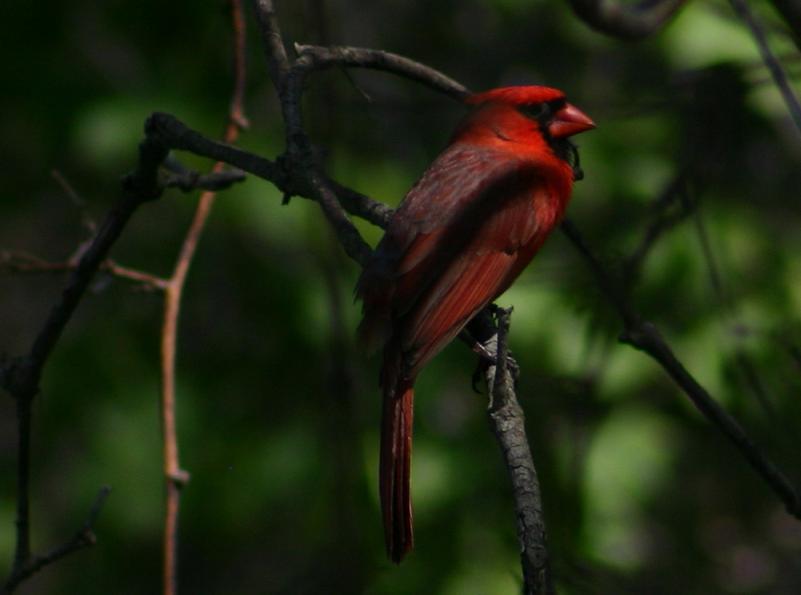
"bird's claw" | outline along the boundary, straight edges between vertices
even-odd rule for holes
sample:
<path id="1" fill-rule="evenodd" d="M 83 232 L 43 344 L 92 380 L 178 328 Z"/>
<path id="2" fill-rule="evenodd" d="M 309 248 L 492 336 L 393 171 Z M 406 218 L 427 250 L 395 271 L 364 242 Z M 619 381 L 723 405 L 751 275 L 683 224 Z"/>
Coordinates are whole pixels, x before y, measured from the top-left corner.
<path id="1" fill-rule="evenodd" d="M 496 361 L 495 355 L 491 352 L 482 344 L 478 342 L 475 342 L 472 348 L 473 351 L 479 355 L 479 360 L 489 362 L 495 365 Z"/>
<path id="2" fill-rule="evenodd" d="M 475 343 L 472 350 L 479 355 L 476 367 L 471 378 L 471 384 L 472 390 L 478 394 L 482 394 L 478 386 L 489 367 L 497 365 L 497 357 L 480 343 Z M 506 368 L 512 379 L 516 388 L 520 374 L 520 366 L 512 356 L 511 350 L 506 355 Z"/>

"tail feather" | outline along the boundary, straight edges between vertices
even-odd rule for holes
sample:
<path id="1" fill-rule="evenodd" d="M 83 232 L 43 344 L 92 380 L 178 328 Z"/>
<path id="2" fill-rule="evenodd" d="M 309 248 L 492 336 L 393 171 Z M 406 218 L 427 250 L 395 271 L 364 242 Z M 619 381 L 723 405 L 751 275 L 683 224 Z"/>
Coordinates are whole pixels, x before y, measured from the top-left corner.
<path id="1" fill-rule="evenodd" d="M 412 508 L 410 490 L 410 481 L 414 391 L 411 385 L 402 384 L 396 387 L 384 386 L 384 392 L 380 466 L 380 492 L 387 554 L 393 562 L 399 563 L 413 546 Z"/>

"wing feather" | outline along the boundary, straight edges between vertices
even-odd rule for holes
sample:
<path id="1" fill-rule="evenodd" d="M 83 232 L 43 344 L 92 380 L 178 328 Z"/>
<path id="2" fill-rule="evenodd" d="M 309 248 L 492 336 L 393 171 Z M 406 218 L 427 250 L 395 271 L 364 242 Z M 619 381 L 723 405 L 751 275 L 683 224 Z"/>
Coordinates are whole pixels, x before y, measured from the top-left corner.
<path id="1" fill-rule="evenodd" d="M 407 195 L 359 280 L 356 294 L 364 300 L 364 318 L 359 329 L 363 342 L 372 348 L 380 347 L 394 332 L 407 356 L 407 363 L 417 370 L 450 341 L 475 314 L 508 286 L 534 254 L 530 247 L 542 229 L 541 205 L 550 203 L 536 163 L 499 154 L 498 149 L 474 146 L 453 145 L 440 156 Z"/>

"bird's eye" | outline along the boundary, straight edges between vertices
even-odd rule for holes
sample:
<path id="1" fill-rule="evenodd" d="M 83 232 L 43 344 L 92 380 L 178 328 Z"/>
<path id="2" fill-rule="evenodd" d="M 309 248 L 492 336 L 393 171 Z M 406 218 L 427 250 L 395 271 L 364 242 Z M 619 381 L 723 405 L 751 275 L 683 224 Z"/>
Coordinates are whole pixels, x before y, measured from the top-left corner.
<path id="1" fill-rule="evenodd" d="M 529 104 L 523 105 L 518 108 L 522 114 L 532 119 L 540 120 L 549 116 L 550 116 L 551 110 L 550 106 L 545 103 L 538 103 L 534 104 Z"/>
<path id="2" fill-rule="evenodd" d="M 536 120 L 543 124 L 549 122 L 554 114 L 564 107 L 566 103 L 565 99 L 561 98 L 552 101 L 522 105 L 518 108 L 521 113 L 529 118 Z"/>

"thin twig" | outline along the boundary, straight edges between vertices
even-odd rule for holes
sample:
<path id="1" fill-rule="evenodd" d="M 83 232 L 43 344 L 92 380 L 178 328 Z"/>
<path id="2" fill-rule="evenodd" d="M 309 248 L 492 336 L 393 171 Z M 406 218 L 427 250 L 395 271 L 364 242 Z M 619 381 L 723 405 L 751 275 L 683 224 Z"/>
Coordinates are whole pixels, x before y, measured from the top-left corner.
<path id="1" fill-rule="evenodd" d="M 74 259 L 54 262 L 20 251 L 5 251 L 0 251 L 0 272 L 20 274 L 60 274 L 65 272 L 74 271 L 80 262 Z M 142 289 L 150 291 L 166 289 L 167 280 L 149 273 L 120 265 L 112 259 L 108 258 L 101 263 L 99 270 L 107 273 L 114 277 L 138 284 Z"/>
<path id="2" fill-rule="evenodd" d="M 654 324 L 643 319 L 630 303 L 627 293 L 622 292 L 572 223 L 566 220 L 562 225 L 562 230 L 580 253 L 593 273 L 598 284 L 623 321 L 624 329 L 619 340 L 644 352 L 660 364 L 704 416 L 719 429 L 740 452 L 785 505 L 788 513 L 801 520 L 801 499 L 796 489 L 784 474 L 754 443 L 735 419 L 722 408 L 677 358 Z"/>
<path id="3" fill-rule="evenodd" d="M 730 0 L 733 8 L 745 22 L 752 34 L 764 61 L 770 72 L 785 102 L 797 129 L 801 134 L 801 104 L 793 89 L 781 64 L 772 51 L 769 46 L 765 32 L 761 24 L 745 0 Z"/>
<path id="4" fill-rule="evenodd" d="M 777 414 L 767 390 L 758 373 L 756 367 L 742 345 L 741 337 L 743 325 L 739 323 L 731 300 L 724 286 L 716 258 L 714 254 L 707 230 L 700 211 L 696 211 L 694 219 L 697 234 L 712 290 L 719 304 L 719 314 L 725 329 L 733 330 L 734 338 L 734 358 L 737 370 L 741 373 L 744 380 L 756 399 L 767 419 L 773 427 L 781 427 L 784 420 L 780 419 Z"/>
<path id="5" fill-rule="evenodd" d="M 87 231 L 94 236 L 96 232 L 97 225 L 88 213 L 86 206 L 86 201 L 82 199 L 74 188 L 62 173 L 55 169 L 51 171 L 51 175 L 61 187 L 73 203 L 80 211 L 82 224 Z"/>
<path id="6" fill-rule="evenodd" d="M 279 96 L 283 97 L 285 81 L 289 72 L 290 66 L 274 5 L 273 0 L 254 0 L 254 6 L 264 47 L 265 55 L 268 65 L 268 71 Z"/>
<path id="7" fill-rule="evenodd" d="M 178 522 L 181 490 L 189 480 L 189 473 L 180 467 L 176 423 L 176 410 L 175 373 L 178 323 L 184 286 L 198 244 L 214 203 L 216 195 L 213 190 L 206 190 L 201 195 L 192 221 L 180 249 L 173 272 L 166 285 L 161 336 L 161 388 L 160 392 L 163 451 L 163 470 L 166 484 L 163 550 L 163 595 L 175 595 L 178 589 L 177 576 L 177 554 Z M 241 127 L 246 124 L 243 102 L 246 82 L 245 53 L 245 28 L 241 0 L 230 0 L 232 31 L 233 29 L 234 79 L 227 123 L 223 138 L 225 144 L 237 141 Z M 207 178 L 223 177 L 224 162 L 218 161 Z"/>
<path id="8" fill-rule="evenodd" d="M 103 486 L 98 493 L 87 517 L 80 529 L 67 541 L 44 555 L 31 557 L 12 574 L 3 586 L 3 595 L 11 594 L 19 584 L 45 567 L 71 554 L 87 547 L 91 547 L 96 543 L 97 539 L 94 533 L 94 526 L 106 500 L 112 489 L 108 486 Z"/>
<path id="9" fill-rule="evenodd" d="M 158 168 L 167 156 L 167 148 L 153 139 L 146 139 L 139 147 L 139 159 L 136 169 L 124 179 L 122 196 L 110 210 L 87 249 L 83 251 L 77 266 L 72 270 L 66 286 L 34 340 L 27 355 L 14 358 L 0 364 L 0 385 L 15 398 L 18 424 L 16 545 L 11 577 L 19 574 L 32 560 L 30 537 L 30 449 L 33 400 L 40 390 L 40 380 L 47 361 L 95 274 L 137 208 L 145 202 L 159 197 L 162 190 L 158 178 Z"/>
<path id="10" fill-rule="evenodd" d="M 321 46 L 295 44 L 295 50 L 300 58 L 312 58 L 313 68 L 321 70 L 335 66 L 364 68 L 388 72 L 417 82 L 435 91 L 449 96 L 458 101 L 462 101 L 469 93 L 468 89 L 459 82 L 428 66 L 393 53 L 380 50 L 347 46 L 319 47 Z"/>
<path id="11" fill-rule="evenodd" d="M 624 277 L 629 289 L 636 285 L 642 271 L 646 258 L 657 241 L 665 233 L 680 223 L 693 211 L 695 204 L 688 199 L 686 176 L 681 172 L 671 180 L 653 203 L 654 214 L 639 244 L 623 265 Z M 679 208 L 675 209 L 671 208 L 678 202 Z"/>

